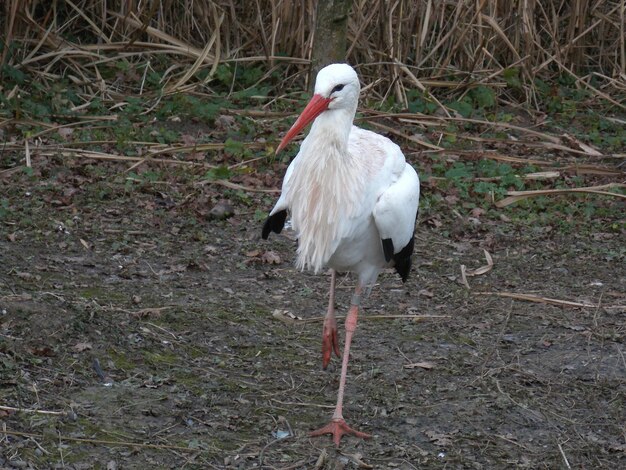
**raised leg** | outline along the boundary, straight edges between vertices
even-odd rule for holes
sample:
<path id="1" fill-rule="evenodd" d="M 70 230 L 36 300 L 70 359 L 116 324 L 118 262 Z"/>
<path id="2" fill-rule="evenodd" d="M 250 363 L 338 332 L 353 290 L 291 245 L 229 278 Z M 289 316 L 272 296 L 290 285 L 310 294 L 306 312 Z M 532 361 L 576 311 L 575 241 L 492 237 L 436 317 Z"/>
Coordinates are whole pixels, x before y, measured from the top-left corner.
<path id="1" fill-rule="evenodd" d="M 311 436 L 318 436 L 326 434 L 332 434 L 335 445 L 339 446 L 341 438 L 344 434 L 350 434 L 362 438 L 367 438 L 371 437 L 370 435 L 353 429 L 348 426 L 345 421 L 342 414 L 343 402 L 349 357 L 349 352 L 352 338 L 357 325 L 360 296 L 362 291 L 362 287 L 359 282 L 356 288 L 346 320 L 345 328 L 346 333 L 341 373 L 336 408 L 329 424 L 323 427 L 310 433 Z"/>
<path id="2" fill-rule="evenodd" d="M 324 319 L 322 341 L 322 348 L 323 368 L 326 369 L 330 361 L 333 350 L 338 357 L 340 357 L 340 353 L 339 349 L 337 327 L 335 315 L 335 291 L 336 273 L 334 269 L 331 272 L 331 281 L 329 297 L 329 303 L 327 313 Z"/>

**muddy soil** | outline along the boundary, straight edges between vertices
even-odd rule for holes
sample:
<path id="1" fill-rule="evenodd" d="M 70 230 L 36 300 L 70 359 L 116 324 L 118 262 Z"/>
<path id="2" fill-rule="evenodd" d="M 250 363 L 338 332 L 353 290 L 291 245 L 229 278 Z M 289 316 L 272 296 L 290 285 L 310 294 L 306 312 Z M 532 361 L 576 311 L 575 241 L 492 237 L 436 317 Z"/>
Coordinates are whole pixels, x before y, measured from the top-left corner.
<path id="1" fill-rule="evenodd" d="M 289 232 L 262 242 L 255 208 L 269 209 L 273 197 L 254 195 L 248 205 L 233 202 L 235 215 L 227 219 L 209 218 L 192 203 L 208 203 L 207 188 L 154 183 L 132 188 L 113 181 L 125 168 L 98 163 L 98 178 L 85 178 L 85 164 L 67 167 L 51 161 L 49 174 L 4 177 L 0 195 L 6 202 L 0 232 L 0 467 L 48 469 L 215 468 L 219 469 L 462 468 L 626 468 L 626 347 L 624 239 L 614 233 L 561 232 L 544 226 L 519 228 L 503 221 L 480 225 L 451 216 L 437 226 L 419 224 L 413 272 L 404 286 L 393 272 L 385 272 L 365 304 L 352 348 L 344 414 L 349 424 L 372 435 L 368 441 L 346 436 L 336 449 L 329 437 L 309 438 L 308 432 L 328 422 L 335 404 L 339 370 L 337 357 L 325 372 L 320 365 L 321 318 L 326 309 L 329 276 L 297 272 L 292 265 L 295 243 Z M 494 265 L 490 272 L 467 278 L 470 289 L 462 284 L 461 264 L 472 270 L 486 264 L 483 248 L 492 254 Z M 339 283 L 337 309 L 343 315 L 350 300 L 353 279 L 344 275 Z M 540 303 L 510 297 L 506 294 L 534 294 Z M 578 306 L 547 303 L 546 298 L 583 304 Z"/>

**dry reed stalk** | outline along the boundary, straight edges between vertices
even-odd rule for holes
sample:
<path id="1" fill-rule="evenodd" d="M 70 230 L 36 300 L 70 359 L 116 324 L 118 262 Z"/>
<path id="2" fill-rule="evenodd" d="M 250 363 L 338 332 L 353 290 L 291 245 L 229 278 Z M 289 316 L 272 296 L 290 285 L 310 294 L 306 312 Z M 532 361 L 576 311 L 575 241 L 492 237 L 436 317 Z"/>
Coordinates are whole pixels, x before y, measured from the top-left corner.
<path id="1" fill-rule="evenodd" d="M 11 43 L 13 39 L 15 20 L 17 15 L 18 7 L 18 2 L 15 0 L 13 2 L 5 4 L 5 28 L 4 41 L 6 42 L 5 47 L 3 47 L 2 55 L 0 57 L 0 66 L 4 65 L 8 55 L 9 49 L 7 45 Z"/>
<path id="2" fill-rule="evenodd" d="M 556 299 L 534 295 L 534 294 L 511 293 L 505 292 L 475 292 L 474 295 L 486 295 L 510 298 L 538 303 L 550 304 L 564 307 L 587 308 L 597 308 L 598 305 L 585 302 L 578 302 Z"/>
<path id="3" fill-rule="evenodd" d="M 25 152 L 25 161 L 26 167 L 30 168 L 32 167 L 31 158 L 31 154 L 29 144 L 29 140 L 27 137 L 25 140 L 24 138 Z"/>
<path id="4" fill-rule="evenodd" d="M 417 144 L 423 147 L 433 150 L 441 151 L 444 149 L 436 145 L 431 144 L 416 137 L 407 134 L 401 130 L 379 123 L 375 121 L 370 121 L 370 124 L 377 128 L 386 132 L 402 138 L 409 141 Z"/>
<path id="5" fill-rule="evenodd" d="M 59 411 L 41 410 L 37 409 L 19 408 L 4 405 L 0 405 L 0 410 L 12 412 L 33 414 L 52 415 L 65 416 L 70 414 L 72 412 Z"/>
<path id="6" fill-rule="evenodd" d="M 415 322 L 424 320 L 450 318 L 450 315 L 424 315 L 402 314 L 379 314 L 377 315 L 370 315 L 364 316 L 362 321 L 396 319 L 409 319 L 415 321 Z M 287 310 L 277 310 L 279 309 L 273 311 L 272 318 L 290 324 L 315 323 L 323 321 L 324 317 L 303 318 L 295 315 Z M 337 320 L 342 320 L 346 317 L 342 315 L 337 315 Z"/>
<path id="7" fill-rule="evenodd" d="M 539 181 L 552 180 L 561 177 L 561 173 L 557 171 L 546 171 L 544 172 L 539 172 L 520 175 L 518 177 L 523 180 L 534 181 Z M 477 182 L 482 181 L 488 182 L 501 181 L 504 177 L 476 177 L 472 178 L 468 178 L 467 181 Z M 449 179 L 445 177 L 436 177 L 430 176 L 427 181 L 449 181 Z"/>
<path id="8" fill-rule="evenodd" d="M 514 143 L 535 147 L 541 146 L 545 148 L 583 156 L 612 157 L 619 158 L 619 154 L 606 155 L 593 148 L 566 135 L 560 137 L 526 127 L 519 126 L 505 122 L 497 122 L 471 118 L 452 117 L 446 118 L 447 117 L 436 118 L 431 116 L 427 116 L 428 121 L 425 121 L 423 117 L 419 115 L 407 113 L 377 113 L 373 116 L 382 117 L 396 118 L 401 122 L 409 124 L 436 126 L 446 126 L 448 121 L 453 121 L 477 124 L 487 127 L 491 127 L 512 130 L 541 140 L 537 141 L 517 141 Z M 465 136 L 462 134 L 455 134 L 456 137 L 480 141 L 497 141 L 497 139 L 485 139 L 473 136 Z M 389 130 L 390 132 L 403 136 L 399 131 Z M 509 145 L 514 142 L 507 141 Z M 565 146 L 564 142 L 570 144 Z"/>
<path id="9" fill-rule="evenodd" d="M 626 35 L 624 32 L 626 29 L 626 2 L 620 2 L 619 16 L 620 18 L 619 26 L 620 46 L 620 74 L 622 77 L 626 77 Z"/>
<path id="10" fill-rule="evenodd" d="M 240 191 L 257 193 L 274 194 L 280 194 L 281 190 L 279 189 L 268 189 L 256 188 L 242 185 L 226 180 L 207 180 L 207 181 L 200 182 L 204 184 L 197 183 L 199 185 L 203 185 L 207 184 L 212 185 L 219 185 L 227 188 L 236 190 Z"/>
<path id="11" fill-rule="evenodd" d="M 508 197 L 495 203 L 496 207 L 505 207 L 518 201 L 523 199 L 546 195 L 559 195 L 575 193 L 583 193 L 603 195 L 626 199 L 626 194 L 611 192 L 605 190 L 616 188 L 626 188 L 626 184 L 618 183 L 608 183 L 610 184 L 595 186 L 564 189 L 539 190 L 525 191 L 508 191 L 507 193 Z"/>
<path id="12" fill-rule="evenodd" d="M 101 152 L 91 151 L 83 149 L 61 149 L 47 150 L 43 149 L 38 151 L 38 155 L 49 156 L 76 157 L 119 162 L 152 162 L 156 163 L 205 168 L 213 168 L 216 166 L 205 163 L 162 158 L 153 158 L 149 156 L 138 157 L 118 155 Z"/>
<path id="13" fill-rule="evenodd" d="M 492 0 L 445 2 L 430 0 L 354 0 L 348 26 L 348 60 L 357 65 L 365 83 L 377 83 L 371 90 L 380 96 L 394 96 L 397 102 L 406 104 L 409 92 L 420 84 L 439 99 L 450 91 L 458 93 L 478 83 L 487 84 L 509 67 L 519 68 L 521 84 L 518 91 L 498 87 L 498 93 L 533 103 L 538 100 L 535 77 L 550 83 L 559 73 L 575 74 L 579 85 L 623 109 L 612 91 L 626 84 L 625 8 L 623 0 L 597 0 L 592 4 L 585 0 L 519 0 L 515 2 Z M 285 61 L 284 79 L 305 74 L 309 59 L 316 1 L 288 2 L 280 0 L 258 0 L 247 2 L 201 0 L 130 2 L 119 0 L 58 0 L 51 9 L 42 8 L 40 0 L 6 0 L 4 37 L 24 45 L 11 57 L 5 47 L 1 60 L 18 67 L 31 66 L 71 70 L 89 81 L 97 71 L 91 63 L 87 71 L 83 54 L 90 50 L 100 60 L 141 60 L 165 53 L 177 54 L 182 72 L 176 73 L 170 85 L 173 91 L 189 83 L 198 69 L 208 67 L 212 73 L 219 63 L 236 60 L 266 63 L 269 69 L 285 57 L 298 58 L 299 62 Z M 453 88 L 433 88 L 429 82 L 454 83 Z M 602 77 L 602 87 L 591 85 L 587 77 Z M 80 44 L 67 41 L 69 37 L 79 38 Z"/>
<path id="14" fill-rule="evenodd" d="M 60 441 L 74 442 L 81 443 L 88 443 L 94 445 L 103 445 L 107 447 L 114 446 L 118 446 L 138 448 L 145 448 L 164 450 L 173 450 L 187 452 L 201 452 L 204 450 L 187 447 L 171 445 L 166 445 L 150 444 L 127 441 L 120 441 L 72 437 L 59 434 L 55 437 Z M 42 434 L 31 433 L 1 429 L 0 434 L 7 435 L 43 439 L 46 437 Z"/>
<path id="15" fill-rule="evenodd" d="M 524 101 L 538 107 L 537 77 L 551 84 L 561 73 L 574 77 L 575 84 L 623 111 L 626 88 L 625 0 L 596 0 L 592 7 L 584 0 L 520 0 L 513 2 L 486 0 L 448 2 L 429 0 L 354 0 L 348 26 L 348 61 L 355 64 L 365 84 L 364 93 L 381 100 L 389 97 L 406 106 L 416 90 L 438 105 L 440 117 L 404 113 L 371 115 L 364 117 L 375 127 L 418 145 L 427 152 L 442 152 L 443 148 L 375 120 L 380 117 L 395 119 L 406 125 L 442 127 L 458 122 L 514 131 L 525 138 L 507 144 L 555 150 L 573 156 L 607 158 L 580 142 L 508 123 L 452 117 L 442 101 L 461 96 L 478 86 L 488 86 L 506 102 Z M 73 108 L 78 113 L 96 97 L 107 103 L 112 114 L 132 94 L 141 94 L 155 108 L 161 94 L 210 90 L 211 81 L 220 64 L 230 64 L 232 68 L 264 65 L 267 72 L 258 82 L 263 82 L 276 70 L 282 75 L 280 86 L 288 88 L 307 76 L 317 1 L 258 0 L 247 2 L 202 0 L 127 2 L 120 0 L 57 0 L 50 9 L 42 8 L 42 0 L 6 0 L 5 5 L 4 37 L 21 47 L 2 50 L 1 62 L 30 73 L 45 86 L 65 78 L 82 88 L 82 103 Z M 223 146 L 166 147 L 144 144 L 150 156 L 128 157 L 74 148 L 70 141 L 63 150 L 39 146 L 34 154 L 72 156 L 138 163 L 148 161 L 171 164 L 202 165 L 155 156 L 214 150 Z M 126 84 L 104 79 L 106 69 L 118 61 L 143 70 L 142 82 Z M 170 65 L 161 72 L 162 93 L 144 91 L 144 82 L 149 66 L 160 61 Z M 564 165 L 557 170 L 623 177 L 622 171 L 590 165 Z M 519 88 L 508 86 L 505 72 L 512 68 L 519 69 Z M 27 139 L 20 143 L 30 166 L 32 150 Z M 458 136 L 483 142 L 505 142 L 478 136 Z M 44 130 L 39 135 L 55 131 L 60 126 L 40 123 Z M 84 125 L 93 116 L 82 116 L 69 125 Z M 529 195 L 513 195 L 497 204 L 507 204 Z M 483 157 L 514 162 L 515 158 L 487 154 Z M 25 91 L 18 86 L 4 94 L 9 97 Z M 262 111 L 264 117 L 283 115 Z M 206 72 L 206 78 L 198 79 L 199 72 Z M 530 159 L 519 159 L 519 163 L 530 163 Z M 552 162 L 540 162 L 547 168 Z"/>
<path id="16" fill-rule="evenodd" d="M 463 122 L 482 125 L 486 127 L 492 127 L 511 130 L 540 139 L 541 145 L 546 147 L 584 155 L 589 155 L 588 151 L 572 148 L 561 144 L 561 139 L 555 136 L 528 128 L 504 122 L 496 122 L 478 119 L 455 117 L 447 117 L 435 118 L 428 115 L 426 122 L 418 115 L 407 113 L 377 113 L 372 116 L 379 117 L 395 118 L 404 123 L 409 124 L 436 126 L 446 126 L 449 121 Z M 526 144 L 531 142 L 522 142 Z M 386 129 L 390 132 L 393 130 Z"/>

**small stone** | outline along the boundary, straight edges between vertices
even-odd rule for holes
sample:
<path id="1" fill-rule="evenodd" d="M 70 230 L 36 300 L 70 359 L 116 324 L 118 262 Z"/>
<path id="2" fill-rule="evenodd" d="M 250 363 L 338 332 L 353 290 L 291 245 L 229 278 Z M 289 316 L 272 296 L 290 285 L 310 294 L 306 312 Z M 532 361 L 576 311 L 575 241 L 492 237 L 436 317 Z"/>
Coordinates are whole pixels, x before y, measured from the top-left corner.
<path id="1" fill-rule="evenodd" d="M 7 462 L 9 466 L 15 468 L 26 468 L 28 467 L 28 463 L 22 460 L 11 460 Z"/>
<path id="2" fill-rule="evenodd" d="M 210 210 L 208 215 L 209 219 L 219 220 L 223 220 L 233 216 L 234 214 L 234 210 L 232 206 L 229 202 L 225 201 L 220 201 L 214 205 L 212 209 Z"/>

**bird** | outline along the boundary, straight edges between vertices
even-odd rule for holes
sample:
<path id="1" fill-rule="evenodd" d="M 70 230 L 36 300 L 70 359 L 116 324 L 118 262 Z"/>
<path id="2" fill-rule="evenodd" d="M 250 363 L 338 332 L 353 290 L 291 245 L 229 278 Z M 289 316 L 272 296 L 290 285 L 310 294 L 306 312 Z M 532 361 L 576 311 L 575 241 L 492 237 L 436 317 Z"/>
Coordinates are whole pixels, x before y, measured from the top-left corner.
<path id="1" fill-rule="evenodd" d="M 322 329 L 322 365 L 325 370 L 333 353 L 341 358 L 335 313 L 335 286 L 337 273 L 352 272 L 357 279 L 345 322 L 345 336 L 340 379 L 335 410 L 329 423 L 311 432 L 310 436 L 332 435 L 334 444 L 339 447 L 342 435 L 353 435 L 360 438 L 370 438 L 369 434 L 354 429 L 347 424 L 343 416 L 343 404 L 351 343 L 356 327 L 362 299 L 368 295 L 380 272 L 393 266 L 404 283 L 410 272 L 420 192 L 420 182 L 416 171 L 406 160 L 399 146 L 386 137 L 354 125 L 360 91 L 360 82 L 356 72 L 349 64 L 337 63 L 326 66 L 318 72 L 312 97 L 293 125 L 284 136 L 276 150 L 276 154 L 285 148 L 308 124 L 312 123 L 309 133 L 302 142 L 298 153 L 288 167 L 284 177 L 280 196 L 263 225 L 261 238 L 268 239 L 270 233 L 281 233 L 289 216 L 298 241 L 296 268 L 320 273 L 325 267 L 330 269 L 329 302 Z"/>

